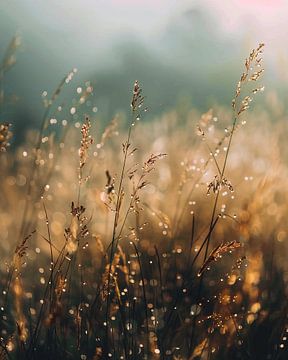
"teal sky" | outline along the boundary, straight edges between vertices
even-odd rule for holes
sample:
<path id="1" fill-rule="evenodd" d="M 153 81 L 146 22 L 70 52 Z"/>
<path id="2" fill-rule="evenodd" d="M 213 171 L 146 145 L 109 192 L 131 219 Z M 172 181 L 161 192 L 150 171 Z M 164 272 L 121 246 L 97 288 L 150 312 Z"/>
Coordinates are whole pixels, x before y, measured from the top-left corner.
<path id="1" fill-rule="evenodd" d="M 288 49 L 285 44 L 288 33 L 288 2 L 279 0 L 182 0 L 60 0 L 10 0 L 0 2 L 0 50 L 2 54 L 13 34 L 18 33 L 22 38 L 22 46 L 18 54 L 17 64 L 5 81 L 7 92 L 16 93 L 20 99 L 18 106 L 19 110 L 36 119 L 42 111 L 40 97 L 43 90 L 52 91 L 58 82 L 70 69 L 77 67 L 79 71 L 71 92 L 83 81 L 89 79 L 96 83 L 99 112 L 111 116 L 113 111 L 124 110 L 134 78 L 143 82 L 156 113 L 174 106 L 181 97 L 186 96 L 196 105 L 205 108 L 216 102 L 228 103 L 232 89 L 242 68 L 243 59 L 249 50 L 260 42 L 265 42 L 266 81 L 276 84 L 281 80 L 281 84 L 286 86 L 288 78 Z M 15 110 L 5 109 L 5 116 L 14 116 Z"/>

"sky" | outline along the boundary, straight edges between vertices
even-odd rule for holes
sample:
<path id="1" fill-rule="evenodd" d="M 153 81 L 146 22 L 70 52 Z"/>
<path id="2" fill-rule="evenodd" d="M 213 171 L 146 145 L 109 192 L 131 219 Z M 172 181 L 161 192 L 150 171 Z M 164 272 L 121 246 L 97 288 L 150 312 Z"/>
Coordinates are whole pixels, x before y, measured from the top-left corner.
<path id="1" fill-rule="evenodd" d="M 4 50 L 12 36 L 17 32 L 22 38 L 22 47 L 19 52 L 17 65 L 7 82 L 12 91 L 17 93 L 22 100 L 22 106 L 27 108 L 28 113 L 41 111 L 38 105 L 41 92 L 54 87 L 64 74 L 74 67 L 78 68 L 81 79 L 98 79 L 103 89 L 103 96 L 108 97 L 112 79 L 105 82 L 105 78 L 113 77 L 118 80 L 117 86 L 122 92 L 121 81 L 125 89 L 137 74 L 137 63 L 139 75 L 147 82 L 151 82 L 151 94 L 157 97 L 162 80 L 162 88 L 171 89 L 168 98 L 157 99 L 158 103 L 171 104 L 174 90 L 176 100 L 181 90 L 189 92 L 189 82 L 198 86 L 199 94 L 191 93 L 197 103 L 203 103 L 202 98 L 208 91 L 219 94 L 217 100 L 221 103 L 229 98 L 218 89 L 220 81 L 222 87 L 231 87 L 236 82 L 232 75 L 241 71 L 242 60 L 249 50 L 261 42 L 266 43 L 265 60 L 267 69 L 266 76 L 276 82 L 288 83 L 288 48 L 285 44 L 288 36 L 288 1 L 281 0 L 111 0 L 10 0 L 0 2 L 0 54 Z M 117 105 L 117 93 L 111 95 Z M 224 71 L 228 79 L 222 80 Z M 149 77 L 148 71 L 154 74 Z M 119 96 L 119 104 L 123 99 Z M 123 82 L 126 75 L 127 83 Z"/>
<path id="2" fill-rule="evenodd" d="M 283 49 L 288 32 L 287 16 L 288 12 L 288 2 L 283 0 L 177 0 L 52 0 L 48 1 L 40 0 L 12 0 L 1 2 L 0 25 L 2 36 L 2 43 L 17 30 L 25 38 L 32 38 L 48 51 L 52 51 L 57 59 L 65 59 L 66 54 L 72 55 L 75 61 L 90 67 L 92 58 L 97 55 L 103 62 L 109 61 L 109 50 L 113 43 L 124 37 L 128 39 L 138 38 L 146 44 L 157 47 L 170 24 L 180 18 L 183 13 L 198 8 L 203 10 L 209 17 L 213 18 L 215 23 L 212 31 L 220 36 L 239 42 L 239 46 L 248 41 L 254 45 L 260 42 L 266 42 L 271 52 L 287 53 L 287 49 Z M 59 47 L 63 47 L 63 52 L 60 51 Z M 81 51 L 85 53 L 82 57 Z"/>

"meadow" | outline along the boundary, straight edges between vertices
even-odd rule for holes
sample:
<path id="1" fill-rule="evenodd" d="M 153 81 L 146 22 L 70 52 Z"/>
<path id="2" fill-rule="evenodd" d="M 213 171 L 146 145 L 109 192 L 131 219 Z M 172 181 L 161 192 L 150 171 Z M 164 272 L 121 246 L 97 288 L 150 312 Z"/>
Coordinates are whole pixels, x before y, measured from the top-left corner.
<path id="1" fill-rule="evenodd" d="M 258 359 L 283 360 L 288 358 L 287 343 L 288 330 L 287 307 L 287 165 L 287 117 L 285 107 L 273 92 L 264 90 L 262 55 L 265 44 L 259 44 L 244 61 L 242 75 L 235 74 L 235 91 L 231 89 L 231 108 L 217 106 L 202 114 L 195 108 L 188 109 L 176 108 L 148 122 L 144 119 L 148 111 L 145 84 L 137 81 L 131 86 L 130 116 L 117 115 L 105 126 L 97 116 L 97 110 L 90 103 L 94 90 L 90 81 L 76 87 L 74 100 L 63 104 L 61 97 L 67 87 L 74 86 L 75 68 L 67 74 L 52 93 L 43 92 L 43 118 L 39 120 L 40 128 L 28 130 L 22 143 L 13 144 L 13 124 L 0 124 L 0 177 L 1 273 L 0 320 L 1 338 L 0 359 L 168 359 L 211 360 Z M 5 55 L 0 70 L 0 82 L 14 64 L 18 43 L 15 37 Z M 0 106 L 8 99 L 1 91 Z"/>

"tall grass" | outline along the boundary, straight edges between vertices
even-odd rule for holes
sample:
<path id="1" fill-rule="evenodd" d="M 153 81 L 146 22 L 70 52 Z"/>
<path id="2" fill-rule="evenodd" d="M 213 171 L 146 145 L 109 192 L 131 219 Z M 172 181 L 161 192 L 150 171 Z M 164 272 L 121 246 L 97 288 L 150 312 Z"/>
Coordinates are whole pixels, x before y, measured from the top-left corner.
<path id="1" fill-rule="evenodd" d="M 94 113 L 83 115 L 80 108 L 93 93 L 91 83 L 77 88 L 78 100 L 68 107 L 69 118 L 63 119 L 58 99 L 76 73 L 70 71 L 49 98 L 44 92 L 44 112 L 40 130 L 28 132 L 25 144 L 9 149 L 12 134 L 10 126 L 3 124 L 0 129 L 1 163 L 1 299 L 1 359 L 37 359 L 41 358 L 82 359 L 287 359 L 287 319 L 285 249 L 287 211 L 285 206 L 287 194 L 285 187 L 287 168 L 280 139 L 285 130 L 282 121 L 271 123 L 266 118 L 267 111 L 260 108 L 250 115 L 248 109 L 255 95 L 265 89 L 260 82 L 263 72 L 261 56 L 264 44 L 260 44 L 248 57 L 234 95 L 231 109 L 218 108 L 201 115 L 194 109 L 187 113 L 187 120 L 179 124 L 176 109 L 151 123 L 145 123 L 146 99 L 137 80 L 132 89 L 129 120 L 126 129 L 119 127 L 120 118 L 114 119 L 103 129 Z"/>

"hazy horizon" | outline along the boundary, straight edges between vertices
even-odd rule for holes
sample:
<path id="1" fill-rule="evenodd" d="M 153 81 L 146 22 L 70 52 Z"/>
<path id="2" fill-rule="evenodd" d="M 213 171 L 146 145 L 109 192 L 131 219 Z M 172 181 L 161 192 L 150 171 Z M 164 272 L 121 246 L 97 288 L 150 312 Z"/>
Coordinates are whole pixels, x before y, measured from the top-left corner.
<path id="1" fill-rule="evenodd" d="M 42 110 L 41 93 L 45 90 L 51 92 L 67 72 L 76 67 L 79 71 L 66 93 L 67 98 L 72 98 L 76 88 L 89 79 L 95 86 L 95 104 L 103 118 L 110 118 L 115 112 L 127 110 L 132 83 L 136 79 L 142 82 L 153 116 L 174 107 L 183 97 L 195 106 L 205 110 L 215 103 L 224 105 L 230 103 L 233 89 L 242 65 L 242 60 L 249 50 L 260 42 L 266 42 L 266 55 L 265 62 L 269 71 L 265 73 L 267 88 L 273 91 L 278 87 L 280 78 L 282 87 L 287 84 L 287 75 L 288 53 L 282 44 L 288 29 L 284 14 L 288 7 L 284 1 L 250 1 L 249 3 L 238 0 L 223 3 L 217 0 L 191 1 L 178 2 L 171 0 L 145 1 L 113 0 L 103 1 L 79 0 L 58 2 L 54 0 L 49 2 L 25 0 L 1 4 L 0 25 L 1 36 L 0 47 L 2 55 L 13 34 L 20 34 L 23 43 L 17 54 L 17 63 L 12 71 L 8 74 L 4 84 L 5 92 L 19 96 L 18 104 L 13 110 L 6 107 L 1 117 L 15 119 L 18 113 L 22 113 L 23 127 L 30 123 L 37 123 Z"/>

